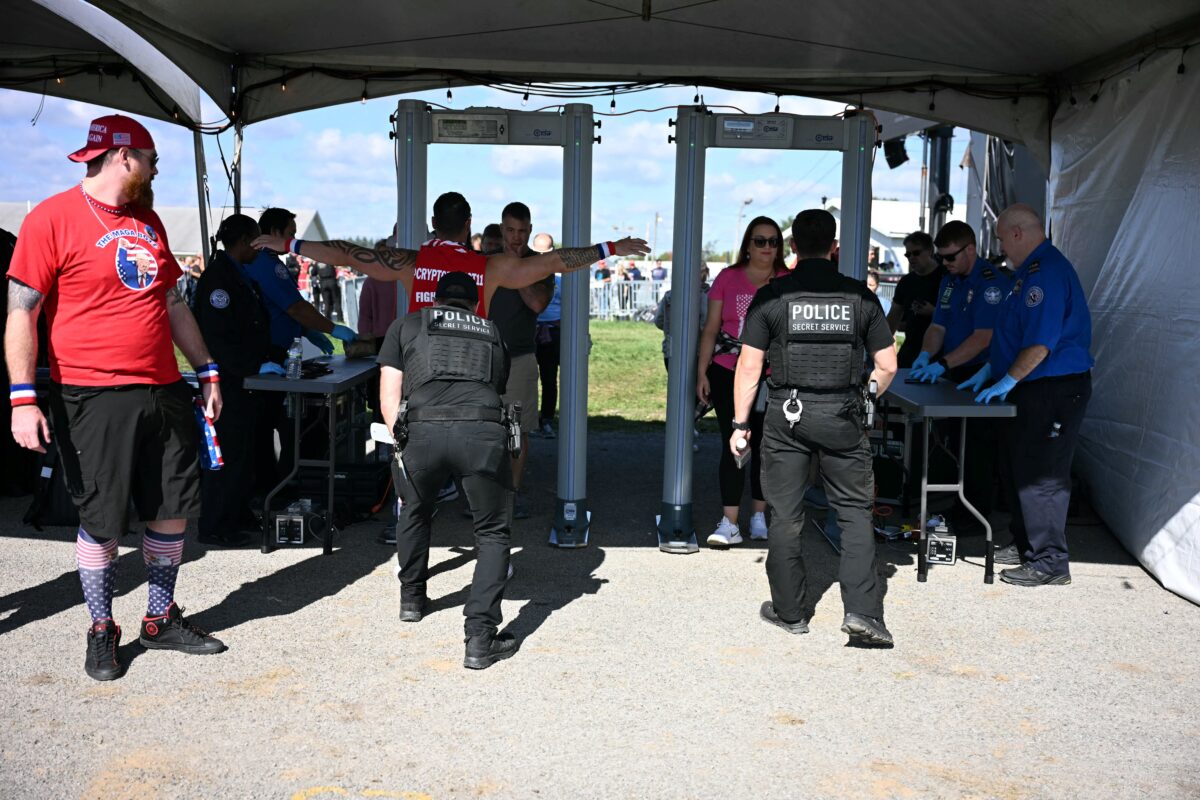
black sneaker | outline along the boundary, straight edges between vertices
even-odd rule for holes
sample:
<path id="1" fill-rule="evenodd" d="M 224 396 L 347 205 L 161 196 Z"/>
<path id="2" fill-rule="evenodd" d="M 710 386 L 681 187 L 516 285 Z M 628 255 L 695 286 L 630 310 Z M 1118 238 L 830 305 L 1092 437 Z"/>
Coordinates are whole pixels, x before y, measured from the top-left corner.
<path id="1" fill-rule="evenodd" d="M 421 598 L 410 600 L 402 600 L 400 610 L 399 619 L 403 622 L 419 622 L 430 609 L 430 603 L 428 598 Z"/>
<path id="2" fill-rule="evenodd" d="M 121 662 L 118 655 L 121 633 L 120 627 L 111 618 L 94 623 L 87 633 L 87 653 L 85 661 L 85 671 L 89 677 L 99 681 L 107 681 L 121 677 L 125 671 L 125 667 Z"/>
<path id="3" fill-rule="evenodd" d="M 242 531 L 230 530 L 220 534 L 201 534 L 197 537 L 197 541 L 202 544 L 210 547 L 231 548 L 236 548 L 245 546 L 252 541 L 252 536 Z"/>
<path id="4" fill-rule="evenodd" d="M 1020 553 L 1015 544 L 1010 544 L 1004 547 L 995 549 L 993 558 L 995 563 L 1003 565 L 1014 566 L 1020 565 L 1021 562 Z"/>
<path id="5" fill-rule="evenodd" d="M 762 619 L 787 631 L 793 634 L 804 634 L 809 633 L 808 620 L 803 620 L 793 623 L 786 622 L 779 617 L 775 611 L 771 601 L 765 601 L 760 608 L 760 615 Z"/>
<path id="6" fill-rule="evenodd" d="M 855 613 L 846 613 L 841 628 L 842 632 L 848 634 L 854 642 L 865 645 L 889 647 L 894 645 L 894 640 L 881 618 L 875 618 Z"/>
<path id="7" fill-rule="evenodd" d="M 489 667 L 497 661 L 509 658 L 517 652 L 517 643 L 511 634 L 503 633 L 498 635 L 485 634 L 469 636 L 465 639 L 466 645 L 463 666 L 469 669 L 481 670 Z"/>
<path id="8" fill-rule="evenodd" d="M 1072 581 L 1070 575 L 1053 575 L 1041 571 L 1029 565 L 1024 565 L 1016 568 L 1001 570 L 1000 575 L 1001 580 L 1012 585 L 1029 587 L 1047 585 L 1069 585 Z"/>
<path id="9" fill-rule="evenodd" d="M 180 607 L 172 602 L 166 615 L 155 617 L 143 617 L 139 642 L 148 649 L 174 650 L 195 655 L 215 654 L 223 651 L 227 648 L 221 641 L 213 637 L 184 619 Z"/>

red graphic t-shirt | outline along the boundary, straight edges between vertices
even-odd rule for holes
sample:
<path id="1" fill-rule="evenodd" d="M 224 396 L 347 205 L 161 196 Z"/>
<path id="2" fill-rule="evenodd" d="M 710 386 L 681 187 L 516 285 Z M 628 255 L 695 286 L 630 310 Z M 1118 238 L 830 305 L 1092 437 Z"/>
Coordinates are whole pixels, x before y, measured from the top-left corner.
<path id="1" fill-rule="evenodd" d="M 478 286 L 479 300 L 477 307 L 477 315 L 486 319 L 485 296 L 485 277 L 487 257 L 457 242 L 437 239 L 430 239 L 419 248 L 415 263 L 412 295 L 408 304 L 409 312 L 433 305 L 437 283 L 448 272 L 463 272 L 472 276 Z"/>
<path id="2" fill-rule="evenodd" d="M 129 384 L 169 384 L 180 380 L 166 308 L 166 294 L 182 274 L 170 250 L 158 215 L 148 209 L 106 206 L 87 196 L 79 185 L 40 202 L 23 222 L 8 275 L 43 293 L 49 333 L 49 357 L 52 380 L 67 385 L 106 386 Z"/>

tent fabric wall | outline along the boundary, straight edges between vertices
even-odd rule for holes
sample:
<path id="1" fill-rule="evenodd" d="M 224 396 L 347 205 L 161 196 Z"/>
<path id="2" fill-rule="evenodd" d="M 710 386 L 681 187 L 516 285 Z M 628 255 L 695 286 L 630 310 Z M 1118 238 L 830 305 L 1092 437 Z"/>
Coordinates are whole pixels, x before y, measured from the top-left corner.
<path id="1" fill-rule="evenodd" d="M 1179 52 L 1146 59 L 1139 69 L 1104 87 L 1097 100 L 1063 105 L 1052 122 L 1052 176 L 1048 191 L 1053 238 L 1079 270 L 1093 318 L 1094 391 L 1085 422 L 1076 465 L 1089 487 L 1093 505 L 1125 546 L 1169 589 L 1200 603 L 1200 415 L 1196 415 L 1196 375 L 1200 373 L 1200 285 L 1195 264 L 1200 255 L 1200 59 L 1194 49 L 1185 55 L 1186 72 L 1178 74 Z"/>

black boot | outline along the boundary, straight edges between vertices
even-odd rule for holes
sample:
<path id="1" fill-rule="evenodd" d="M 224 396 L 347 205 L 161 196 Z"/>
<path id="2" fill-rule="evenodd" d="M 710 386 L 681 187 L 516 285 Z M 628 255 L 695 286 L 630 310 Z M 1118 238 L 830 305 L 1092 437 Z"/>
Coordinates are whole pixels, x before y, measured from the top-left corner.
<path id="1" fill-rule="evenodd" d="M 119 627 L 111 618 L 93 623 L 88 633 L 88 647 L 85 662 L 85 673 L 97 681 L 113 680 L 124 675 L 125 667 L 120 661 L 117 652 L 120 642 L 121 632 Z"/>
<path id="2" fill-rule="evenodd" d="M 511 634 L 504 633 L 499 635 L 485 634 L 469 636 L 465 639 L 466 647 L 464 662 L 464 668 L 481 670 L 489 667 L 497 661 L 505 659 L 515 654 L 517 649 L 517 643 Z"/>

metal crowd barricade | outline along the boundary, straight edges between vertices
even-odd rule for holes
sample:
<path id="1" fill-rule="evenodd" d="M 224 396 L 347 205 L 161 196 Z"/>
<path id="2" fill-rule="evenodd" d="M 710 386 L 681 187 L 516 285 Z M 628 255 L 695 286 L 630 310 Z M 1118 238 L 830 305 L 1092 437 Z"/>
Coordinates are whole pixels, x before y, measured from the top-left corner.
<path id="1" fill-rule="evenodd" d="M 614 281 L 608 282 L 592 282 L 590 288 L 590 318 L 600 320 L 633 319 L 648 311 L 652 313 L 663 295 L 670 287 L 669 281 L 640 280 L 636 281 Z"/>

